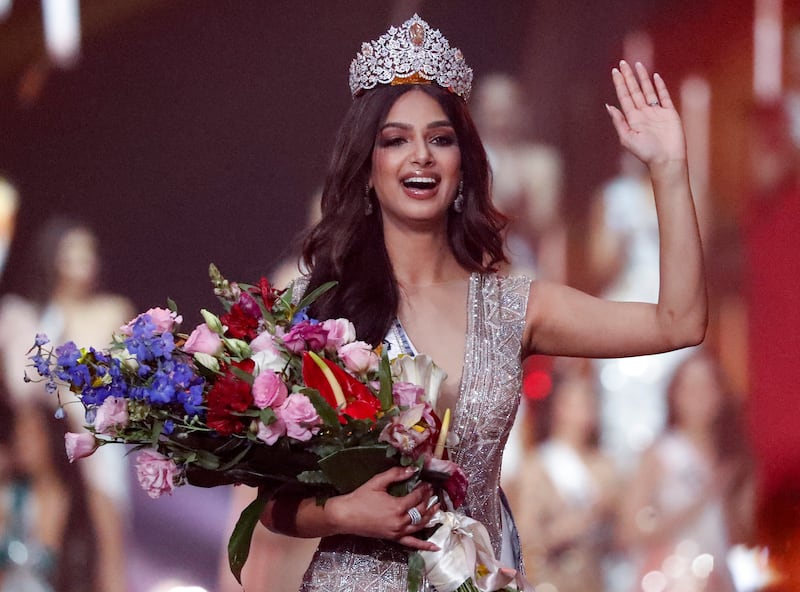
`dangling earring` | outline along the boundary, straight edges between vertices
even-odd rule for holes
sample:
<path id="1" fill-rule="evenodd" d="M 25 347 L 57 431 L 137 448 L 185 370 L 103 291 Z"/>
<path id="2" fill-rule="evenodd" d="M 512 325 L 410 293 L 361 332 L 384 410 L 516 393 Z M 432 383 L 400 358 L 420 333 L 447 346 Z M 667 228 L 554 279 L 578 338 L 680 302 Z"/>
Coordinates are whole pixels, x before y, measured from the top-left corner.
<path id="1" fill-rule="evenodd" d="M 364 201 L 365 207 L 365 216 L 370 216 L 373 212 L 373 206 L 372 201 L 370 197 L 370 192 L 371 188 L 368 182 L 365 187 Z"/>
<path id="2" fill-rule="evenodd" d="M 459 183 L 458 192 L 456 197 L 453 203 L 453 208 L 455 212 L 460 213 L 463 211 L 464 203 L 463 186 L 465 185 L 462 178 Z"/>

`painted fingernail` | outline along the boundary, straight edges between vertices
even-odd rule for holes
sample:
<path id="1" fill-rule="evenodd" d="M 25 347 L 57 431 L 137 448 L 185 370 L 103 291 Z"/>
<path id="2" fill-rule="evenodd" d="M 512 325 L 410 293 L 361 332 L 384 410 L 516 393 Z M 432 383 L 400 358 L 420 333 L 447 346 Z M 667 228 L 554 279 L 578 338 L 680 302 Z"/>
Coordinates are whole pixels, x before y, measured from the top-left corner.
<path id="1" fill-rule="evenodd" d="M 619 68 L 615 67 L 613 68 L 612 69 L 612 74 L 617 73 L 615 74 L 620 74 Z"/>
<path id="2" fill-rule="evenodd" d="M 624 60 L 620 60 L 620 66 L 625 65 L 628 63 L 623 59 Z"/>
<path id="3" fill-rule="evenodd" d="M 429 509 L 439 501 L 438 495 L 434 495 L 429 499 L 426 510 L 427 509 Z"/>

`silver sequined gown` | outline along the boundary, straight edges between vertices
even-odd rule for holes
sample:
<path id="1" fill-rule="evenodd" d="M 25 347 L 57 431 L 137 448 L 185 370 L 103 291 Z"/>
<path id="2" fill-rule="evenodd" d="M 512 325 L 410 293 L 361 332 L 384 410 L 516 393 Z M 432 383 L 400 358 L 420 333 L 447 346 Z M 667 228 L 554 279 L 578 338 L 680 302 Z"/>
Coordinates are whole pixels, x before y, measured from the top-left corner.
<path id="1" fill-rule="evenodd" d="M 466 501 L 461 510 L 485 524 L 490 535 L 496 556 L 500 557 L 503 537 L 502 505 L 499 487 L 502 453 L 518 408 L 521 382 L 521 344 L 530 280 L 522 277 L 504 278 L 494 275 L 473 274 L 470 280 L 468 329 L 464 366 L 459 398 L 453 417 L 452 432 L 458 439 L 458 444 L 451 452 L 451 458 L 462 466 L 470 480 Z M 323 539 L 304 577 L 300 592 L 406 592 L 407 549 L 387 541 L 340 535 Z M 506 537 L 511 529 L 506 523 Z"/>

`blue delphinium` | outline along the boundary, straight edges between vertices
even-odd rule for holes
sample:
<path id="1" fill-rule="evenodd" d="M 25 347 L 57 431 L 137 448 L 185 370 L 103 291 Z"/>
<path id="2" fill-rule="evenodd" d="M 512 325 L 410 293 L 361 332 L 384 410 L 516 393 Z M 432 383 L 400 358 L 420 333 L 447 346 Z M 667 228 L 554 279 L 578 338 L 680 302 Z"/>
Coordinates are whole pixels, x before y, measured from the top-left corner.
<path id="1" fill-rule="evenodd" d="M 171 332 L 156 333 L 156 327 L 149 315 L 145 314 L 139 316 L 133 323 L 131 327 L 131 335 L 125 339 L 124 343 L 126 350 L 135 355 L 140 364 L 160 358 L 169 359 L 175 349 L 174 338 Z"/>

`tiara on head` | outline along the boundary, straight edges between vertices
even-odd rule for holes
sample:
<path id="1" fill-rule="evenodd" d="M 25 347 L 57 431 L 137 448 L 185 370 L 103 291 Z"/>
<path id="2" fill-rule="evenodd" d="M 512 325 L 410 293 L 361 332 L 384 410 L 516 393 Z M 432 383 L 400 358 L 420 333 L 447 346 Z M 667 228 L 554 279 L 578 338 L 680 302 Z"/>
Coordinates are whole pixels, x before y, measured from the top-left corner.
<path id="1" fill-rule="evenodd" d="M 377 40 L 362 44 L 361 50 L 351 62 L 349 80 L 350 90 L 354 97 L 380 84 L 398 85 L 403 84 L 421 84 L 433 82 L 467 100 L 471 90 L 473 71 L 466 63 L 460 50 L 450 47 L 449 43 L 438 29 L 433 29 L 416 14 L 398 28 L 393 26 Z"/>

